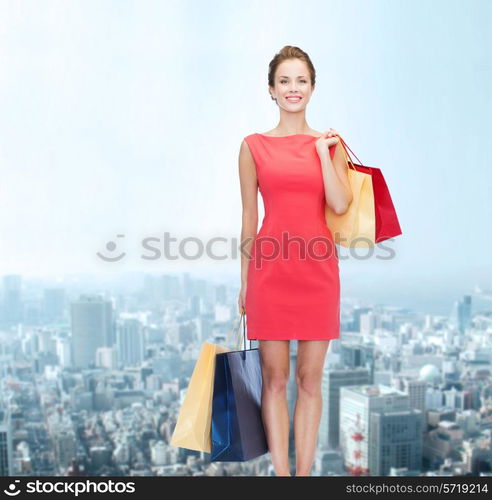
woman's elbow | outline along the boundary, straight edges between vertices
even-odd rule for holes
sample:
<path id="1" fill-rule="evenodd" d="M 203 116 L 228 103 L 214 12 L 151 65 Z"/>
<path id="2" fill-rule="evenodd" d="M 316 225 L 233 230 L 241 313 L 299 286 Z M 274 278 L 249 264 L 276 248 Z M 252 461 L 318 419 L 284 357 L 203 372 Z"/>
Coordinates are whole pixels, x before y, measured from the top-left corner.
<path id="1" fill-rule="evenodd" d="M 352 196 L 343 204 L 341 204 L 334 208 L 334 212 L 338 215 L 342 215 L 347 212 L 347 211 L 349 208 L 352 201 Z"/>
<path id="2" fill-rule="evenodd" d="M 348 209 L 348 205 L 342 205 L 344 206 L 339 206 L 335 207 L 334 211 L 336 215 L 343 215 Z"/>

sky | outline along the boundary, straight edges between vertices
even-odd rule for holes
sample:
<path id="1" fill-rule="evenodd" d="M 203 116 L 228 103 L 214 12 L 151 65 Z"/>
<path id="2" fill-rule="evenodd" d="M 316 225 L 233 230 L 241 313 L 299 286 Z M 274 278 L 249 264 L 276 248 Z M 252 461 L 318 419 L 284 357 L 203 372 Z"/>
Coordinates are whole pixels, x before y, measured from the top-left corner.
<path id="1" fill-rule="evenodd" d="M 491 179 L 490 127 L 492 75 L 491 36 L 492 1 L 325 0 L 240 2 L 222 1 L 0 1 L 0 275 L 15 273 L 35 277 L 79 273 L 114 274 L 127 271 L 176 272 L 187 270 L 206 277 L 228 277 L 239 282 L 239 258 L 231 255 L 230 247 L 240 239 L 241 205 L 237 158 L 242 139 L 251 133 L 268 131 L 278 124 L 278 110 L 267 91 L 268 62 L 285 45 L 296 45 L 309 53 L 317 72 L 317 85 L 306 114 L 308 124 L 318 131 L 335 128 L 364 164 L 382 169 L 404 233 L 386 244 L 395 254 L 391 261 L 377 258 L 388 253 L 375 249 L 373 257 L 363 260 L 340 248 L 343 293 L 404 303 L 414 297 L 431 302 L 438 296 L 453 299 L 477 285 L 492 289 L 490 210 Z M 143 259 L 142 239 L 155 237 L 160 245 L 166 232 L 193 255 L 198 247 L 186 238 L 199 238 L 204 245 L 214 238 L 227 238 L 227 243 L 213 247 L 227 259 Z M 104 261 L 96 254 L 115 255 L 125 251 L 125 256 L 117 262 Z M 259 196 L 260 225 L 264 208 Z"/>

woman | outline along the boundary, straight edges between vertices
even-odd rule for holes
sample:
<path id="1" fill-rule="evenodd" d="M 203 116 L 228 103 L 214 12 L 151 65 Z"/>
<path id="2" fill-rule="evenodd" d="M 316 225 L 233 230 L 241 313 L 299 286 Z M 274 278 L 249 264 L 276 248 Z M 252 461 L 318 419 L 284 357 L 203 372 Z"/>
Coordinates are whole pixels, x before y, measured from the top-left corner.
<path id="1" fill-rule="evenodd" d="M 322 405 L 321 385 L 325 356 L 331 339 L 339 338 L 340 293 L 338 256 L 332 235 L 325 223 L 325 203 L 337 214 L 345 213 L 352 199 L 345 160 L 334 129 L 321 133 L 310 128 L 306 121 L 306 108 L 315 86 L 315 71 L 309 56 L 298 47 L 286 46 L 271 60 L 268 73 L 269 92 L 279 107 L 280 117 L 277 127 L 269 132 L 249 134 L 242 142 L 239 157 L 239 169 L 243 210 L 241 238 L 243 251 L 241 259 L 241 289 L 237 305 L 246 315 L 248 340 L 258 340 L 263 377 L 262 416 L 273 465 L 277 476 L 291 476 L 288 457 L 289 419 L 287 400 L 290 360 L 290 340 L 298 340 L 296 375 L 298 393 L 294 414 L 294 439 L 296 451 L 296 476 L 310 475 L 315 452 Z M 266 213 L 260 231 L 256 234 L 258 221 L 257 198 L 258 187 L 261 192 Z"/>

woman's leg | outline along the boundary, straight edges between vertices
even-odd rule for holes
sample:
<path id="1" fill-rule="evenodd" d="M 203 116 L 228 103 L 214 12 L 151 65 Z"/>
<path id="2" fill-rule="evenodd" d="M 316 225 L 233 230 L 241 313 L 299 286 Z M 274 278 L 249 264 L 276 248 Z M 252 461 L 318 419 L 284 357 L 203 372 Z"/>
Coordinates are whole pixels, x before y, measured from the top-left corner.
<path id="1" fill-rule="evenodd" d="M 296 451 L 296 476 L 309 476 L 316 451 L 318 432 L 322 408 L 322 400 L 321 387 L 325 357 L 330 341 L 304 340 L 298 340 L 298 347 L 296 367 L 296 381 L 298 392 L 294 413 L 294 439 Z"/>
<path id="2" fill-rule="evenodd" d="M 259 350 L 261 358 L 262 378 L 262 401 L 261 408 L 266 437 L 274 468 L 277 476 L 291 476 L 288 456 L 289 434 L 289 417 L 287 399 L 287 386 L 289 378 L 290 362 L 290 340 L 259 340 Z"/>

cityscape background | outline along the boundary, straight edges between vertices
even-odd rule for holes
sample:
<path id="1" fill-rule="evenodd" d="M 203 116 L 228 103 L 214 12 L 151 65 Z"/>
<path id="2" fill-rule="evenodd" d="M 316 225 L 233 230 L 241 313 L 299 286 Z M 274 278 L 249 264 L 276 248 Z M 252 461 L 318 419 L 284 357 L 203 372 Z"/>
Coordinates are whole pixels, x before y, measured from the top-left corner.
<path id="1" fill-rule="evenodd" d="M 489 474 L 492 469 L 492 280 L 489 194 L 492 188 L 490 140 L 492 65 L 492 3 L 486 0 L 369 0 L 293 1 L 252 1 L 247 4 L 223 1 L 32 1 L 0 0 L 0 109 L 0 475 L 210 475 L 273 474 L 268 454 L 245 464 L 210 463 L 208 455 L 169 446 L 169 439 L 202 342 L 222 342 L 236 320 L 240 276 L 239 247 L 241 206 L 237 160 L 241 140 L 250 133 L 267 131 L 276 125 L 279 112 L 267 92 L 268 62 L 283 45 L 297 45 L 308 52 L 317 70 L 317 85 L 307 112 L 308 124 L 319 131 L 335 127 L 364 164 L 381 168 L 395 204 L 403 234 L 377 247 L 372 255 L 339 248 L 342 292 L 342 330 L 340 339 L 330 342 L 323 385 L 324 406 L 314 473 L 320 475 Z M 147 251 L 143 242 L 150 237 L 162 253 L 166 234 L 173 238 L 172 257 Z M 204 244 L 220 237 L 213 250 L 225 258 L 196 254 L 196 239 Z M 295 399 L 295 384 L 289 387 L 289 406 Z M 292 341 L 292 361 L 295 365 L 296 343 Z M 259 197 L 260 222 L 264 207 Z"/>
<path id="2" fill-rule="evenodd" d="M 237 286 L 196 278 L 190 274 L 142 274 L 133 288 L 122 289 L 117 283 L 32 283 L 18 275 L 3 275 L 0 346 L 0 475 L 274 475 L 269 453 L 244 463 L 210 462 L 210 454 L 171 446 L 170 440 L 191 375 L 203 342 L 225 345 L 226 337 L 237 324 Z M 323 408 L 313 475 L 463 475 L 492 473 L 492 394 L 491 371 L 492 347 L 492 291 L 476 289 L 455 298 L 447 315 L 426 314 L 388 304 L 379 306 L 344 296 L 341 309 L 341 337 L 330 342 L 322 384 Z M 288 400 L 291 419 L 296 395 L 295 373 L 296 341 L 292 341 Z M 291 431 L 291 454 L 295 450 Z M 246 346 L 257 347 L 255 340 Z"/>

